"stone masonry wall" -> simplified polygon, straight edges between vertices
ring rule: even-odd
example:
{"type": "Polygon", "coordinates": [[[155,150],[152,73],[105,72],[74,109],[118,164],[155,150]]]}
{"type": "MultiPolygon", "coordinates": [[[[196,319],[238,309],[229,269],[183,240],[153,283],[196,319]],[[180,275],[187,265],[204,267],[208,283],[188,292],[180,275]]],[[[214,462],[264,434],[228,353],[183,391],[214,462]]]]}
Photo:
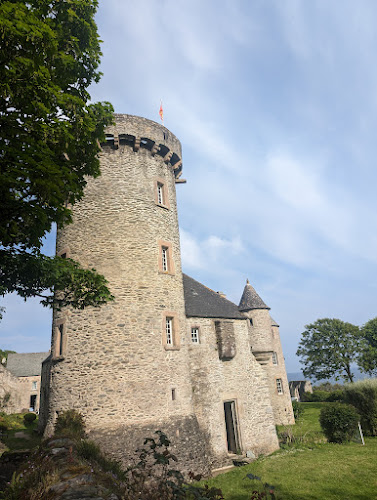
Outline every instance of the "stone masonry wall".
{"type": "Polygon", "coordinates": [[[23,406],[23,389],[17,378],[2,365],[0,363],[0,398],[5,398],[3,397],[10,393],[10,398],[1,410],[7,413],[13,413],[20,412],[24,409],[29,407],[23,406]]]}
{"type": "Polygon", "coordinates": [[[250,334],[250,341],[253,352],[270,352],[269,358],[267,362],[263,367],[267,374],[269,385],[270,396],[274,414],[275,422],[278,425],[285,425],[294,424],[294,419],[283,353],[280,338],[278,326],[271,326],[271,318],[268,309],[255,309],[243,314],[252,320],[252,326],[249,324],[250,334]],[[283,394],[278,394],[276,379],[281,379],[283,390],[283,394]],[[272,359],[272,352],[276,353],[278,362],[275,366],[272,359]]]}
{"type": "MultiPolygon", "coordinates": [[[[108,447],[118,456],[122,455],[125,440],[133,450],[142,444],[142,439],[138,432],[139,428],[160,429],[165,422],[195,421],[189,372],[177,210],[176,203],[174,166],[169,163],[169,159],[145,148],[135,141],[134,145],[105,145],[101,157],[101,176],[88,182],[83,200],[73,207],[73,223],[58,232],[57,252],[77,260],[85,267],[93,267],[107,278],[115,301],[97,309],[92,307],[79,312],[68,308],[54,314],[52,342],[52,358],[44,373],[48,374],[49,394],[44,399],[49,408],[43,411],[46,433],[50,434],[58,412],[72,408],[78,409],[83,415],[90,431],[98,436],[105,428],[108,435],[108,447]],[[167,346],[164,340],[166,316],[173,318],[175,346],[167,346]],[[170,268],[167,272],[161,271],[161,241],[169,247],[170,268]],[[157,181],[162,182],[169,202],[167,207],[156,203],[157,181]],[[63,354],[59,355],[60,324],[63,332],[63,354]]],[[[145,139],[152,133],[156,144],[167,144],[180,157],[180,143],[167,129],[145,119],[116,114],[117,124],[109,130],[116,138],[128,133],[145,139]]],[[[206,438],[198,433],[190,438],[198,443],[206,438]]],[[[182,455],[189,454],[186,441],[180,451],[182,455]]]]}
{"type": "Polygon", "coordinates": [[[189,333],[192,327],[199,327],[200,344],[190,344],[190,368],[195,410],[200,426],[209,437],[212,460],[212,468],[223,466],[229,462],[224,412],[224,401],[235,400],[240,438],[241,452],[252,451],[256,455],[270,453],[278,448],[278,442],[275,429],[275,424],[269,396],[268,384],[265,372],[252,355],[250,349],[247,320],[233,320],[235,341],[237,348],[234,358],[224,361],[219,359],[219,348],[216,335],[215,318],[187,318],[187,329],[189,333]]]}

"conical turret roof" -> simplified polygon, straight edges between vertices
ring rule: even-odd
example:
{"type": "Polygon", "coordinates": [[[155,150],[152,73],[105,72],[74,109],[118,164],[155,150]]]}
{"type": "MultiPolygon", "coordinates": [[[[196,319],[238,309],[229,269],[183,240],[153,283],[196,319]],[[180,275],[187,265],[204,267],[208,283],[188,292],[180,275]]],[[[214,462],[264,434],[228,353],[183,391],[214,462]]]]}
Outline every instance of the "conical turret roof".
{"type": "Polygon", "coordinates": [[[263,301],[249,282],[249,280],[247,280],[239,306],[239,311],[246,311],[254,309],[270,309],[263,301]]]}

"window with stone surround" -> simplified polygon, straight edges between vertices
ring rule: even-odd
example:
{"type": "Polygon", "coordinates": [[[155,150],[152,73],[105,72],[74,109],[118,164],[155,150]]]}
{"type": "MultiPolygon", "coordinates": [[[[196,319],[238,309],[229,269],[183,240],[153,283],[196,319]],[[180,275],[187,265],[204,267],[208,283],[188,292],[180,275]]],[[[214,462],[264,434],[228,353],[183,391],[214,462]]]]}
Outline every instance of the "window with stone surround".
{"type": "Polygon", "coordinates": [[[163,345],[166,350],[178,350],[180,347],[179,329],[178,324],[178,319],[175,312],[166,312],[163,314],[162,333],[163,345]]]}
{"type": "Polygon", "coordinates": [[[272,362],[274,365],[278,365],[278,359],[277,354],[278,353],[274,352],[272,354],[272,362]]]}
{"type": "Polygon", "coordinates": [[[277,393],[281,395],[282,395],[284,391],[283,392],[283,387],[282,380],[283,379],[279,378],[277,380],[276,378],[276,383],[277,393]]]}
{"type": "Polygon", "coordinates": [[[166,182],[164,179],[163,179],[158,178],[155,182],[155,203],[159,206],[163,208],[169,209],[170,207],[168,193],[166,182]]]}
{"type": "Polygon", "coordinates": [[[55,338],[54,353],[54,357],[63,357],[65,353],[66,345],[66,327],[65,320],[61,321],[60,321],[56,324],[55,331],[55,338]]]}
{"type": "Polygon", "coordinates": [[[37,381],[33,381],[32,384],[32,390],[37,390],[37,381]]]}
{"type": "Polygon", "coordinates": [[[200,343],[199,334],[199,327],[192,327],[191,330],[191,342],[194,344],[198,344],[200,343]]]}
{"type": "Polygon", "coordinates": [[[158,245],[159,243],[159,262],[158,264],[159,272],[167,274],[174,274],[175,269],[174,268],[174,264],[172,256],[172,247],[171,243],[159,240],[158,245]]]}

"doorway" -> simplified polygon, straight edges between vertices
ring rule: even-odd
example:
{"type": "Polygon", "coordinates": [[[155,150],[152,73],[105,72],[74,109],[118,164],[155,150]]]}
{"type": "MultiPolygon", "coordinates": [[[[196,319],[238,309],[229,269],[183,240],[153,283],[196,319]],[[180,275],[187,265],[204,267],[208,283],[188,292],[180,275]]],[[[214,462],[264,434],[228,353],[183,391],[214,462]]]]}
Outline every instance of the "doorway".
{"type": "Polygon", "coordinates": [[[240,446],[238,430],[238,425],[236,409],[235,400],[224,402],[224,409],[226,429],[227,438],[227,442],[228,452],[235,454],[240,453],[240,446]]]}
{"type": "Polygon", "coordinates": [[[30,409],[31,411],[35,411],[36,405],[37,395],[31,395],[30,398],[30,409]]]}

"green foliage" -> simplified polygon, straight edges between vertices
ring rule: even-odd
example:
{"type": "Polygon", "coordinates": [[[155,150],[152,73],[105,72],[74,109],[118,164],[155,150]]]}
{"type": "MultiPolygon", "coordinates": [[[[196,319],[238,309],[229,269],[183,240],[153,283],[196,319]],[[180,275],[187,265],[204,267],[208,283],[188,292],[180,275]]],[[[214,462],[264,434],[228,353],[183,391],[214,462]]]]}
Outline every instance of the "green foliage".
{"type": "Polygon", "coordinates": [[[8,355],[8,354],[13,353],[15,353],[15,351],[9,350],[4,350],[0,349],[0,364],[4,358],[5,360],[5,364],[4,362],[3,366],[6,366],[8,355]]]}
{"type": "Polygon", "coordinates": [[[302,334],[302,338],[297,353],[301,362],[304,366],[303,372],[305,377],[314,378],[317,380],[326,379],[333,377],[338,378],[340,377],[351,382],[353,381],[353,375],[351,371],[351,365],[357,358],[361,349],[362,342],[359,329],[357,326],[335,319],[324,318],[318,320],[312,324],[306,325],[306,329],[302,334]]]}
{"type": "Polygon", "coordinates": [[[304,408],[303,405],[296,401],[292,401],[292,406],[295,420],[297,421],[301,418],[302,418],[304,412],[304,408]]]}
{"type": "Polygon", "coordinates": [[[78,411],[72,409],[61,412],[58,416],[55,425],[55,435],[61,435],[68,436],[79,439],[85,437],[85,425],[84,420],[82,416],[78,411]]]}
{"type": "Polygon", "coordinates": [[[97,444],[92,441],[88,440],[82,440],[77,443],[77,452],[78,456],[82,458],[91,462],[95,461],[101,468],[104,472],[110,472],[116,476],[120,480],[126,480],[126,473],[122,468],[120,462],[113,460],[109,459],[103,455],[100,448],[97,444]]]}
{"type": "Polygon", "coordinates": [[[357,411],[353,406],[340,403],[330,403],[323,407],[320,413],[320,424],[323,431],[329,442],[340,443],[350,441],[353,435],[355,434],[360,417],[357,411]]]}
{"type": "Polygon", "coordinates": [[[302,397],[302,401],[307,402],[323,402],[327,401],[330,393],[326,391],[318,390],[317,391],[313,391],[313,393],[307,392],[304,393],[302,397]]]}
{"type": "Polygon", "coordinates": [[[104,127],[112,121],[112,106],[108,103],[88,104],[90,96],[87,90],[90,84],[99,81],[100,43],[94,18],[98,0],[30,0],[6,0],[0,3],[0,129],[0,294],[15,292],[24,297],[41,296],[44,305],[51,305],[53,301],[52,287],[58,293],[59,305],[69,304],[75,307],[99,304],[112,298],[104,279],[91,270],[83,271],[77,264],[43,256],[40,251],[43,239],[54,223],[63,226],[71,221],[70,206],[82,198],[87,178],[99,176],[99,141],[104,140],[104,127]]]}
{"type": "Polygon", "coordinates": [[[26,413],[23,418],[24,418],[25,425],[28,426],[33,423],[36,419],[37,417],[35,413],[26,413]]]}
{"type": "Polygon", "coordinates": [[[361,418],[361,423],[363,431],[368,435],[377,436],[377,378],[359,381],[345,386],[344,393],[344,397],[346,401],[356,407],[360,414],[361,418]]]}
{"type": "Polygon", "coordinates": [[[0,397],[0,409],[3,409],[7,407],[9,402],[11,398],[11,394],[10,392],[6,392],[3,397],[0,397]]]}
{"type": "Polygon", "coordinates": [[[361,331],[362,336],[365,342],[359,361],[360,366],[363,371],[371,375],[377,375],[377,316],[376,318],[369,320],[366,324],[362,326],[361,331]]]}

